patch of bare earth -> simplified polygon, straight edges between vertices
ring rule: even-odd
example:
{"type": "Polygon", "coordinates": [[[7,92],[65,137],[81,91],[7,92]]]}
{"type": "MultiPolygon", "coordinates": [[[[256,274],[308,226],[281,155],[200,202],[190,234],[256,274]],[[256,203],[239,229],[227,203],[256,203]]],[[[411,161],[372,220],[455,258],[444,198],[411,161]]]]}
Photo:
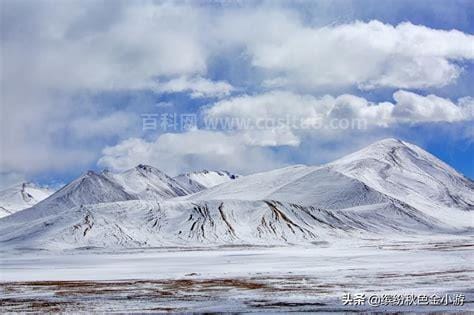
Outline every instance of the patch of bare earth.
{"type": "Polygon", "coordinates": [[[145,310],[158,311],[178,311],[179,309],[172,306],[181,301],[205,301],[220,293],[232,290],[237,292],[242,291],[264,290],[271,289],[266,285],[257,281],[242,279],[181,279],[177,280],[143,280],[121,281],[43,281],[0,283],[0,291],[3,296],[0,300],[1,310],[19,312],[59,312],[75,310],[80,311],[90,311],[97,310],[104,311],[117,309],[127,311],[145,310]]]}
{"type": "Polygon", "coordinates": [[[229,305],[234,308],[229,310],[243,311],[284,310],[284,311],[341,310],[340,300],[341,292],[367,292],[368,287],[381,292],[389,286],[380,283],[380,279],[389,279],[394,289],[406,285],[406,278],[418,279],[430,288],[441,280],[448,282],[463,276],[470,281],[471,270],[453,270],[439,272],[407,273],[408,274],[379,273],[356,277],[351,273],[333,280],[320,277],[309,277],[302,275],[286,275],[268,277],[226,278],[205,279],[194,277],[171,280],[135,280],[113,281],[45,281],[0,283],[0,309],[4,312],[115,312],[174,312],[207,311],[209,306],[215,310],[228,310],[229,305]]]}

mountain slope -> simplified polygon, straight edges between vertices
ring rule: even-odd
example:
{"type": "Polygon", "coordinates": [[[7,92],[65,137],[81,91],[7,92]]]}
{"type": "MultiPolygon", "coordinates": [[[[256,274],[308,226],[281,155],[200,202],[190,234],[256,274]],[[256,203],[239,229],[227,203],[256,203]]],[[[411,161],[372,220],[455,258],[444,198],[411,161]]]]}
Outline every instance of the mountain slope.
{"type": "Polygon", "coordinates": [[[440,222],[423,216],[420,212],[397,202],[390,202],[361,207],[354,210],[327,210],[270,200],[254,201],[230,200],[219,200],[195,202],[179,201],[169,201],[159,202],[134,200],[130,201],[81,206],[62,211],[53,216],[17,217],[10,216],[0,221],[0,243],[3,248],[40,248],[59,249],[81,247],[96,247],[119,248],[165,246],[182,246],[187,247],[238,244],[269,245],[308,244],[315,241],[325,241],[330,242],[340,239],[379,235],[398,237],[400,233],[431,233],[435,230],[444,233],[455,231],[443,226],[440,222]]]}
{"type": "Polygon", "coordinates": [[[189,173],[181,174],[173,178],[177,181],[194,192],[196,192],[228,182],[232,181],[241,177],[240,175],[235,174],[225,171],[212,171],[205,170],[201,171],[193,172],[189,173]]]}
{"type": "Polygon", "coordinates": [[[394,139],[385,139],[329,164],[329,168],[347,176],[360,181],[369,187],[391,197],[395,198],[442,220],[447,220],[455,224],[474,224],[473,214],[468,212],[474,210],[474,182],[466,178],[437,158],[415,145],[394,139]],[[467,213],[459,213],[463,210],[467,213]]]}
{"type": "Polygon", "coordinates": [[[361,182],[331,170],[325,167],[294,166],[258,174],[250,175],[230,183],[220,185],[185,198],[191,200],[235,199],[248,200],[256,200],[267,199],[298,204],[305,206],[314,206],[329,209],[341,209],[364,205],[373,204],[390,201],[386,196],[368,187],[361,182]]]}
{"type": "Polygon", "coordinates": [[[191,200],[233,199],[248,200],[259,200],[264,199],[274,191],[311,172],[313,168],[302,165],[296,165],[270,171],[250,175],[213,187],[185,198],[191,200]]]}
{"type": "Polygon", "coordinates": [[[474,210],[474,183],[435,157],[417,146],[393,139],[385,139],[329,164],[317,167],[295,166],[247,176],[243,178],[211,188],[185,198],[191,200],[230,199],[252,200],[257,199],[270,199],[331,209],[340,209],[382,202],[394,199],[402,202],[442,221],[448,222],[452,225],[468,227],[474,225],[474,218],[470,210],[474,210]]]}
{"type": "Polygon", "coordinates": [[[36,215],[50,215],[77,206],[88,204],[96,204],[98,203],[131,200],[136,199],[134,196],[124,191],[122,187],[102,174],[98,174],[92,171],[88,171],[44,200],[33,207],[14,214],[17,215],[28,215],[33,212],[36,212],[36,215]]]}
{"type": "Polygon", "coordinates": [[[0,217],[2,217],[16,212],[30,207],[36,204],[51,195],[54,191],[48,188],[39,186],[35,184],[31,183],[22,183],[17,185],[10,187],[4,190],[0,191],[0,217]]]}
{"type": "Polygon", "coordinates": [[[175,180],[159,170],[151,166],[141,164],[136,167],[121,173],[116,174],[106,171],[102,173],[105,177],[123,187],[123,190],[131,195],[135,196],[135,199],[148,200],[163,200],[179,196],[183,196],[195,192],[188,189],[175,180]]]}

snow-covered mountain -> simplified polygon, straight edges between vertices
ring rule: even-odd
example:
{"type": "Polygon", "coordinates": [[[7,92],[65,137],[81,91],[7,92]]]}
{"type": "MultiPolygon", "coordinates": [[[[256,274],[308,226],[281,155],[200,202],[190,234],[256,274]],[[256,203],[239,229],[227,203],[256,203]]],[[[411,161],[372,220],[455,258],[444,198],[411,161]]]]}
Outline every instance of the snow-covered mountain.
{"type": "Polygon", "coordinates": [[[136,167],[125,171],[121,173],[113,173],[107,170],[100,173],[92,171],[88,171],[41,202],[34,207],[24,211],[31,212],[37,212],[43,215],[55,213],[59,211],[77,206],[130,200],[149,200],[160,201],[192,193],[170,177],[153,167],[145,165],[139,165],[136,167]]]}
{"type": "Polygon", "coordinates": [[[181,174],[173,178],[183,185],[196,192],[228,182],[232,181],[241,177],[241,175],[231,173],[227,171],[214,171],[202,170],[204,171],[199,171],[181,174]]]}
{"type": "Polygon", "coordinates": [[[130,247],[153,246],[200,246],[230,244],[286,244],[359,237],[374,234],[378,237],[399,236],[404,233],[470,233],[474,231],[473,209],[474,183],[419,147],[393,139],[386,139],[331,163],[317,167],[298,165],[238,178],[189,195],[193,191],[157,170],[147,166],[140,166],[120,174],[88,172],[34,207],[16,213],[0,220],[0,245],[8,247],[31,247],[60,248],[84,246],[130,247]]]}
{"type": "Polygon", "coordinates": [[[16,212],[30,207],[34,205],[53,194],[54,190],[46,187],[42,187],[33,183],[25,182],[10,187],[1,191],[0,192],[0,218],[16,212]]]}
{"type": "Polygon", "coordinates": [[[461,174],[434,156],[415,145],[395,139],[385,139],[347,156],[330,163],[330,167],[346,175],[359,180],[379,191],[397,198],[401,198],[408,202],[425,202],[431,205],[434,202],[440,205],[468,210],[474,210],[474,182],[461,174]]]}
{"type": "Polygon", "coordinates": [[[54,215],[62,211],[78,206],[88,204],[96,204],[106,202],[112,202],[138,199],[133,195],[128,193],[118,184],[102,174],[99,174],[93,171],[88,171],[33,207],[20,212],[25,213],[29,216],[45,216],[54,215]]]}
{"type": "Polygon", "coordinates": [[[163,200],[179,196],[183,196],[194,192],[159,170],[151,166],[140,164],[134,168],[120,173],[113,173],[105,170],[102,174],[109,179],[120,185],[128,193],[136,197],[135,199],[150,200],[163,200]]]}
{"type": "Polygon", "coordinates": [[[247,176],[232,182],[220,185],[187,197],[190,200],[234,199],[250,200],[261,199],[272,199],[304,205],[322,207],[328,209],[340,209],[392,200],[398,200],[439,219],[455,225],[468,226],[474,225],[473,213],[468,210],[474,210],[474,183],[432,155],[417,146],[394,139],[385,139],[331,163],[317,167],[299,165],[247,176]]]}
{"type": "Polygon", "coordinates": [[[474,225],[474,182],[456,171],[448,165],[426,151],[415,145],[395,139],[385,139],[329,164],[328,167],[338,172],[361,182],[373,189],[423,211],[443,221],[458,225],[474,225]]]}

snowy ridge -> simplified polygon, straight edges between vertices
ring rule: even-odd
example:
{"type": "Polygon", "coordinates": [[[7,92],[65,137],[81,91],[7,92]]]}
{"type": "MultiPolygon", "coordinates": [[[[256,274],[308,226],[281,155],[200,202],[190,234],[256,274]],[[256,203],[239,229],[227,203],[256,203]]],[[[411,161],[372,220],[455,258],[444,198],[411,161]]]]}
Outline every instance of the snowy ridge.
{"type": "Polygon", "coordinates": [[[388,197],[368,187],[361,182],[324,167],[293,166],[268,172],[247,176],[237,181],[221,185],[190,196],[185,199],[192,200],[232,199],[249,200],[269,199],[309,206],[315,206],[327,209],[341,209],[390,201],[388,197]]]}
{"type": "Polygon", "coordinates": [[[129,194],[135,196],[135,199],[148,200],[163,200],[179,196],[183,196],[192,193],[193,191],[188,189],[175,180],[159,170],[151,166],[140,164],[134,168],[117,174],[106,171],[102,173],[104,176],[118,184],[129,194]]]}
{"type": "Polygon", "coordinates": [[[212,171],[204,170],[202,171],[192,172],[179,175],[173,178],[183,185],[196,192],[228,182],[232,181],[241,177],[241,175],[234,174],[227,171],[212,171]]]}
{"type": "Polygon", "coordinates": [[[35,184],[26,182],[26,183],[17,184],[4,190],[0,191],[0,218],[5,216],[30,207],[50,196],[54,191],[46,187],[42,187],[35,184]]]}
{"type": "Polygon", "coordinates": [[[77,206],[110,202],[133,200],[163,200],[192,193],[168,176],[157,169],[153,167],[145,165],[140,165],[129,170],[119,173],[113,173],[106,171],[99,173],[92,171],[88,171],[41,202],[39,202],[34,208],[24,210],[26,216],[31,216],[31,213],[37,212],[43,215],[53,215],[57,212],[77,206]]]}
{"type": "Polygon", "coordinates": [[[239,178],[233,181],[221,184],[185,198],[191,200],[233,199],[246,200],[259,200],[264,199],[273,192],[299,178],[311,172],[313,168],[302,165],[296,165],[265,172],[254,174],[239,178]]]}

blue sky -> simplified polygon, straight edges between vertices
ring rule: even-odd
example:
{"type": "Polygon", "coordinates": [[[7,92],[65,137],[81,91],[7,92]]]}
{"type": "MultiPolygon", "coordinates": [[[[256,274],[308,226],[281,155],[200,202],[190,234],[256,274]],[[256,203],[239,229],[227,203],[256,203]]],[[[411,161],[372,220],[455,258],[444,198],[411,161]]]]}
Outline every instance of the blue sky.
{"type": "Polygon", "coordinates": [[[297,163],[320,164],[344,155],[384,137],[397,137],[423,147],[469,177],[474,178],[473,114],[474,58],[474,5],[472,1],[329,1],[247,2],[239,4],[223,1],[201,2],[198,6],[183,2],[143,1],[139,2],[113,1],[96,2],[2,1],[2,124],[1,187],[24,179],[49,184],[65,183],[88,169],[110,168],[118,171],[139,163],[152,164],[171,174],[202,168],[224,168],[244,174],[297,163]],[[251,119],[275,119],[288,115],[301,119],[365,119],[369,124],[365,130],[299,130],[286,125],[279,129],[251,130],[162,130],[143,130],[142,114],[196,114],[200,119],[229,117],[251,119]]]}

